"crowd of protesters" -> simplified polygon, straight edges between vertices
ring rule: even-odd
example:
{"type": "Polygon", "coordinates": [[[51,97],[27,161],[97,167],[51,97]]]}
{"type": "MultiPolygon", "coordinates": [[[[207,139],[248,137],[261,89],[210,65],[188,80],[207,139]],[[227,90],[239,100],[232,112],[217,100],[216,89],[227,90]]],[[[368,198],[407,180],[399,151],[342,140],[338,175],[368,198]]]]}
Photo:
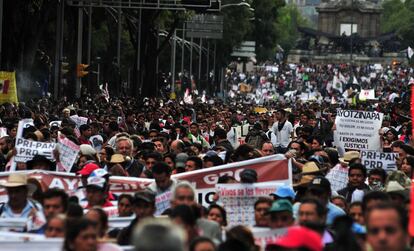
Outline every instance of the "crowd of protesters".
{"type": "MultiPolygon", "coordinates": [[[[250,75],[229,72],[227,76],[228,88],[224,100],[194,96],[171,100],[155,98],[85,96],[78,100],[51,100],[46,98],[18,104],[1,104],[0,109],[1,126],[7,129],[7,135],[0,138],[0,170],[9,172],[16,152],[14,147],[19,120],[32,117],[33,125],[23,129],[23,138],[44,142],[57,142],[58,132],[80,146],[79,156],[70,171],[81,177],[85,196],[85,202],[57,188],[41,189],[34,178],[28,178],[24,172],[12,172],[0,186],[6,189],[8,199],[0,208],[0,218],[27,218],[30,222],[24,231],[45,235],[49,238],[58,237],[64,238],[63,250],[121,250],[119,246],[135,245],[136,250],[189,250],[200,251],[229,250],[260,250],[248,226],[227,227],[226,209],[221,206],[219,197],[208,209],[197,203],[197,193],[190,182],[173,180],[172,175],[280,153],[292,161],[293,186],[283,186],[267,197],[260,198],[254,203],[255,228],[288,229],[285,235],[267,244],[267,250],[409,250],[411,240],[408,231],[409,194],[414,168],[414,153],[409,99],[413,68],[394,65],[379,68],[373,65],[357,66],[343,65],[274,65],[250,75]],[[369,170],[362,164],[360,152],[350,149],[340,156],[334,143],[336,108],[384,112],[383,127],[378,133],[382,143],[382,151],[398,153],[396,162],[397,170],[389,172],[378,168],[369,170]],[[120,176],[149,178],[155,180],[144,189],[132,194],[115,195],[109,190],[108,181],[110,176],[120,176]],[[117,205],[119,217],[131,217],[131,223],[123,228],[109,230],[107,213],[102,209],[117,205]],[[156,207],[156,196],[171,191],[171,207],[164,212],[162,217],[154,218],[156,207]],[[376,93],[376,100],[363,101],[356,98],[361,90],[374,88],[376,93]],[[242,141],[236,136],[234,127],[248,125],[249,131],[242,141]],[[72,114],[88,118],[88,123],[78,127],[72,119],[72,114]],[[334,86],[333,80],[340,75],[341,87],[334,86]],[[249,85],[253,88],[247,95],[242,85],[249,85]],[[297,92],[287,96],[283,94],[293,90],[297,92]]],[[[59,156],[53,161],[38,155],[26,163],[17,163],[16,170],[44,170],[55,171],[59,156]]],[[[246,168],[240,175],[240,179],[225,175],[219,178],[220,183],[257,182],[257,172],[246,168]]]]}

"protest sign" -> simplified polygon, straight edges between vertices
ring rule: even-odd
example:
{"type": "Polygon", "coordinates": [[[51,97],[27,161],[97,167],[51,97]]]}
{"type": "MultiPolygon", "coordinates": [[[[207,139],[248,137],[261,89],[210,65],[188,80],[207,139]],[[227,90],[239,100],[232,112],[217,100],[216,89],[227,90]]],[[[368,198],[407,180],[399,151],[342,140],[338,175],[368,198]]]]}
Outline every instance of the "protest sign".
{"type": "Polygon", "coordinates": [[[20,120],[18,124],[18,128],[16,136],[16,138],[22,138],[23,136],[23,131],[24,129],[29,127],[30,126],[34,126],[34,124],[33,119],[23,119],[21,120],[20,120]]]}
{"type": "Polygon", "coordinates": [[[49,143],[29,140],[21,138],[17,138],[16,141],[16,155],[14,160],[17,162],[26,162],[30,160],[36,155],[40,155],[44,156],[50,160],[54,160],[53,151],[55,149],[56,145],[55,143],[49,143]]]}
{"type": "Polygon", "coordinates": [[[166,209],[170,208],[170,202],[172,197],[172,193],[171,191],[167,191],[167,192],[160,194],[156,196],[156,210],[155,215],[158,216],[162,214],[166,209]]]}
{"type": "Polygon", "coordinates": [[[381,168],[387,171],[389,170],[392,171],[397,170],[396,161],[397,156],[398,158],[398,153],[391,153],[372,151],[361,151],[361,158],[362,164],[364,164],[365,165],[367,169],[381,168]]]}
{"type": "Polygon", "coordinates": [[[336,127],[335,136],[335,143],[337,147],[343,149],[337,151],[341,151],[344,149],[367,150],[379,151],[381,147],[379,134],[378,133],[381,127],[384,114],[373,111],[362,111],[344,110],[338,109],[335,123],[336,127]]]}
{"type": "Polygon", "coordinates": [[[255,215],[254,208],[254,204],[256,200],[260,197],[268,197],[280,184],[276,182],[262,182],[264,183],[242,184],[217,184],[216,189],[219,195],[220,199],[227,211],[227,220],[229,226],[241,225],[254,226],[255,222],[254,215],[255,215]]]}
{"type": "Polygon", "coordinates": [[[86,124],[87,124],[88,120],[88,118],[86,117],[81,117],[77,115],[73,115],[69,117],[71,118],[70,119],[74,121],[76,125],[76,126],[78,129],[81,125],[86,124]]]}
{"type": "Polygon", "coordinates": [[[59,133],[58,140],[59,162],[57,162],[57,171],[64,172],[70,172],[71,169],[75,161],[80,150],[80,146],[74,143],[63,135],[59,133]]]}
{"type": "Polygon", "coordinates": [[[261,228],[253,227],[255,228],[251,228],[251,230],[253,234],[255,242],[255,244],[261,247],[261,250],[265,250],[266,246],[267,243],[276,241],[279,238],[283,236],[287,233],[287,228],[272,229],[268,228],[261,228]]]}
{"type": "Polygon", "coordinates": [[[7,128],[3,127],[0,127],[0,137],[8,136],[7,132],[7,128]]]}
{"type": "Polygon", "coordinates": [[[359,95],[359,99],[362,100],[371,100],[375,99],[375,89],[369,89],[367,90],[361,90],[360,94],[359,95]]]}
{"type": "Polygon", "coordinates": [[[227,175],[233,177],[237,180],[240,180],[240,173],[245,169],[252,169],[256,171],[258,175],[258,182],[263,182],[276,181],[281,184],[290,185],[292,184],[291,167],[290,161],[281,154],[273,155],[229,164],[188,172],[172,175],[173,178],[180,180],[186,180],[192,183],[198,192],[198,202],[206,207],[213,202],[213,197],[215,193],[215,186],[220,176],[227,175]]]}

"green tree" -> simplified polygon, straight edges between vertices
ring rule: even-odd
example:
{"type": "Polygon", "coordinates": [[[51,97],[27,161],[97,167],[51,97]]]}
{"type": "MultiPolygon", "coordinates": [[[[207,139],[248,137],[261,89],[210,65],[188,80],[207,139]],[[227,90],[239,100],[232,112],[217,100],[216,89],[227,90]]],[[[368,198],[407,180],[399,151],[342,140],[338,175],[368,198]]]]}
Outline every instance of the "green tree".
{"type": "Polygon", "coordinates": [[[414,45],[414,0],[408,0],[404,2],[400,0],[387,0],[382,4],[383,9],[383,13],[381,23],[381,30],[384,32],[396,32],[398,36],[402,39],[403,46],[414,45]]]}
{"type": "Polygon", "coordinates": [[[308,26],[309,24],[308,20],[302,16],[298,9],[296,5],[286,5],[279,10],[279,14],[277,19],[276,28],[278,35],[278,39],[277,41],[282,48],[287,52],[295,46],[295,41],[301,36],[297,29],[298,26],[308,26]]]}
{"type": "Polygon", "coordinates": [[[256,52],[258,61],[262,61],[273,58],[278,39],[280,39],[281,35],[277,28],[277,21],[279,14],[280,9],[285,5],[285,0],[254,0],[252,6],[255,10],[254,15],[254,28],[252,33],[252,37],[256,42],[256,52]]]}

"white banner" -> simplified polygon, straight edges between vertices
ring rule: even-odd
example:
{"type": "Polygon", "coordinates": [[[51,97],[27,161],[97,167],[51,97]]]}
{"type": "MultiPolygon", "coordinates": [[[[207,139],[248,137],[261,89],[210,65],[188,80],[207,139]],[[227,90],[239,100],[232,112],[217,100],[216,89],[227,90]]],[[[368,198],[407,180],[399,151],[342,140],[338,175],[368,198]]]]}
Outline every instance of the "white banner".
{"type": "Polygon", "coordinates": [[[71,169],[77,157],[80,150],[80,146],[74,143],[63,135],[59,133],[58,140],[58,144],[59,158],[60,162],[57,163],[57,171],[66,172],[70,172],[71,169]]]}
{"type": "Polygon", "coordinates": [[[48,143],[36,141],[29,140],[21,138],[17,138],[16,141],[16,155],[14,159],[17,162],[26,162],[30,160],[36,155],[40,155],[44,156],[50,160],[54,160],[53,151],[55,149],[56,145],[55,143],[48,143]]]}
{"type": "Polygon", "coordinates": [[[264,182],[266,183],[242,184],[217,184],[216,188],[219,194],[220,201],[223,203],[223,207],[227,209],[227,220],[229,226],[241,225],[254,226],[255,222],[254,215],[255,215],[254,208],[254,204],[259,197],[267,197],[276,190],[277,187],[283,185],[283,184],[275,182],[264,182]]]}
{"type": "Polygon", "coordinates": [[[265,250],[266,246],[267,243],[276,241],[279,238],[285,235],[287,231],[287,228],[274,229],[266,228],[259,228],[255,227],[251,229],[255,240],[255,244],[261,247],[261,250],[265,250]]]}
{"type": "Polygon", "coordinates": [[[371,151],[361,151],[361,158],[362,162],[366,167],[368,169],[381,168],[387,171],[389,170],[392,171],[397,170],[396,161],[397,156],[398,158],[398,153],[390,153],[371,151]]]}
{"type": "Polygon", "coordinates": [[[367,90],[361,90],[361,92],[359,94],[359,99],[362,100],[371,100],[375,99],[375,91],[374,89],[371,89],[367,90]]]}
{"type": "Polygon", "coordinates": [[[341,148],[340,153],[344,149],[367,150],[379,151],[381,147],[380,141],[379,130],[381,128],[383,117],[383,113],[380,113],[372,111],[364,111],[342,110],[338,109],[335,122],[336,128],[335,143],[338,148],[341,148]]]}

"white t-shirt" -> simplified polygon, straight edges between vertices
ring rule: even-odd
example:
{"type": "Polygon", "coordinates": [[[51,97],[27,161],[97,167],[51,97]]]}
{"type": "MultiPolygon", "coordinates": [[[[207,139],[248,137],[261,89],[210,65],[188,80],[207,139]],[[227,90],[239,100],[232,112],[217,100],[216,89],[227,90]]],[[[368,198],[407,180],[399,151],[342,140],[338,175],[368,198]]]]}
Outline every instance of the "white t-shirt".
{"type": "Polygon", "coordinates": [[[279,123],[278,121],[273,124],[272,129],[274,133],[276,136],[276,142],[275,147],[277,147],[281,146],[286,148],[289,144],[291,140],[291,133],[293,132],[293,128],[292,124],[288,121],[286,120],[281,130],[279,132],[278,127],[279,123]]]}

